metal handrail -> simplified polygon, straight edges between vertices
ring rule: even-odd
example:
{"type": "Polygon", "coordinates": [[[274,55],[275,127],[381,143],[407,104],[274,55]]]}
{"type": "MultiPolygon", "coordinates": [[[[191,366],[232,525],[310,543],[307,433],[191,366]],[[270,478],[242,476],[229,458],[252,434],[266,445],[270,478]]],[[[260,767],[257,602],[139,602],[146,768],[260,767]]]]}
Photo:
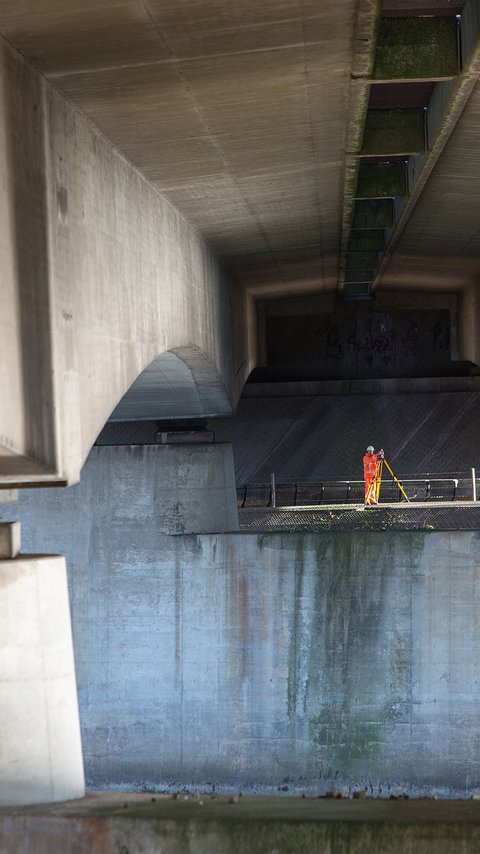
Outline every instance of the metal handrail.
{"type": "MultiPolygon", "coordinates": [[[[363,499],[364,481],[348,479],[335,481],[325,480],[310,482],[277,482],[275,489],[276,497],[275,502],[276,506],[305,506],[302,500],[302,491],[306,505],[329,503],[360,503],[363,499]],[[334,492],[338,490],[342,495],[325,497],[326,491],[334,492]],[[292,494],[287,501],[282,497],[286,492],[292,494]]],[[[411,501],[428,501],[437,500],[442,501],[471,500],[472,480],[468,477],[428,477],[408,477],[398,481],[407,490],[414,490],[414,495],[409,497],[411,501]],[[425,490],[424,496],[418,498],[419,492],[425,490]]],[[[268,483],[246,483],[237,488],[237,503],[242,508],[249,506],[272,506],[272,482],[268,483]]],[[[404,498],[393,482],[385,481],[382,484],[383,495],[394,492],[401,502],[404,498]]],[[[472,493],[475,497],[475,488],[472,493]]],[[[476,487],[475,480],[472,485],[476,487]]]]}

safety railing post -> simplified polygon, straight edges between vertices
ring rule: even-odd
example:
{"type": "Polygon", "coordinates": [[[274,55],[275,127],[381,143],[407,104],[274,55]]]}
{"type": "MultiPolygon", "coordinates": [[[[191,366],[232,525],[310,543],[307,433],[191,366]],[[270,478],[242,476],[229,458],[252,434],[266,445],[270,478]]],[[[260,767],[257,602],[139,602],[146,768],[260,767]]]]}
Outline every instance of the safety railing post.
{"type": "Polygon", "coordinates": [[[471,468],[472,488],[472,500],[475,501],[477,500],[476,491],[476,472],[474,467],[471,468]]]}
{"type": "Polygon", "coordinates": [[[276,507],[276,495],[275,478],[275,474],[271,473],[270,481],[271,495],[271,507],[276,507]]]}

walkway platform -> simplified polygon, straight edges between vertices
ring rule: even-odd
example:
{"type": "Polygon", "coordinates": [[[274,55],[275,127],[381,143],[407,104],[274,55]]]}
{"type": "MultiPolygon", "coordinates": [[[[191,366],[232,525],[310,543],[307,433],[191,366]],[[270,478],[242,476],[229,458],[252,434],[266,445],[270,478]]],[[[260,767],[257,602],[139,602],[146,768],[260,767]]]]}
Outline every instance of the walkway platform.
{"type": "Polygon", "coordinates": [[[112,793],[92,793],[81,800],[54,805],[0,811],[0,851],[45,854],[56,852],[74,852],[78,854],[193,854],[307,854],[367,854],[468,854],[480,851],[480,801],[358,799],[346,800],[323,798],[197,796],[112,793]]]}
{"type": "Polygon", "coordinates": [[[397,530],[442,531],[449,530],[480,530],[480,502],[409,503],[382,504],[368,509],[361,505],[324,505],[303,507],[257,508],[239,509],[240,530],[245,533],[321,531],[374,531],[397,530]]]}

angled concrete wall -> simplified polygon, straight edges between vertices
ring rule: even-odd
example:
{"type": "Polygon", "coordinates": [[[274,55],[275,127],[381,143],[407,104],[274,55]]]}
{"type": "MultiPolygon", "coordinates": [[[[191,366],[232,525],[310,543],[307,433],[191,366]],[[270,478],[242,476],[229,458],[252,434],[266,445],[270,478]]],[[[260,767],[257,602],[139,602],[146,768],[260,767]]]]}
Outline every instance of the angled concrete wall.
{"type": "MultiPolygon", "coordinates": [[[[251,368],[250,357],[238,341],[233,360],[231,288],[216,259],[189,224],[115,151],[109,143],[4,41],[0,40],[0,255],[2,270],[2,310],[0,318],[0,398],[7,403],[0,408],[0,481],[74,481],[100,429],[137,376],[161,354],[170,350],[185,358],[194,386],[198,359],[209,364],[217,390],[216,413],[232,411],[235,374],[238,387],[251,368]]],[[[183,403],[180,387],[170,414],[179,417],[192,414],[183,403]]],[[[245,300],[235,292],[232,297],[237,312],[246,310],[245,300]]]]}
{"type": "Polygon", "coordinates": [[[97,447],[84,468],[81,483],[67,490],[26,491],[10,510],[22,519],[26,547],[37,550],[62,549],[67,555],[86,777],[93,788],[216,788],[273,792],[323,792],[332,788],[364,788],[387,797],[389,793],[467,795],[480,790],[478,687],[480,683],[479,588],[479,532],[437,532],[168,536],[160,531],[158,499],[153,481],[139,480],[135,499],[124,501],[129,482],[128,450],[113,479],[98,461],[113,449],[97,447]]]}
{"type": "Polygon", "coordinates": [[[338,383],[251,384],[247,386],[233,418],[212,420],[210,424],[218,442],[232,442],[237,483],[269,483],[271,472],[275,473],[277,482],[363,480],[363,451],[369,444],[384,448],[387,459],[398,477],[446,476],[469,478],[471,466],[480,470],[480,449],[478,438],[480,427],[480,381],[478,377],[467,377],[463,391],[455,391],[456,379],[450,387],[448,380],[421,380],[338,383]],[[406,393],[398,393],[398,387],[403,385],[406,393]],[[435,390],[437,381],[441,388],[454,390],[435,390]],[[332,385],[337,387],[337,393],[331,393],[332,385]]]}

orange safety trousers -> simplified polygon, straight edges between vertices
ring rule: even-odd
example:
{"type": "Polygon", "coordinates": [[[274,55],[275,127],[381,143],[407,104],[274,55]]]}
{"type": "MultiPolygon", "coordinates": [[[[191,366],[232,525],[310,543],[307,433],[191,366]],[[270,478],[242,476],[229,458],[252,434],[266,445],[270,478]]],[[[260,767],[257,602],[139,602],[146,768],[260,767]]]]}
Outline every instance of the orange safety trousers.
{"type": "Polygon", "coordinates": [[[365,502],[371,504],[377,504],[376,485],[378,473],[379,461],[379,454],[365,454],[363,458],[365,489],[365,502]]]}

